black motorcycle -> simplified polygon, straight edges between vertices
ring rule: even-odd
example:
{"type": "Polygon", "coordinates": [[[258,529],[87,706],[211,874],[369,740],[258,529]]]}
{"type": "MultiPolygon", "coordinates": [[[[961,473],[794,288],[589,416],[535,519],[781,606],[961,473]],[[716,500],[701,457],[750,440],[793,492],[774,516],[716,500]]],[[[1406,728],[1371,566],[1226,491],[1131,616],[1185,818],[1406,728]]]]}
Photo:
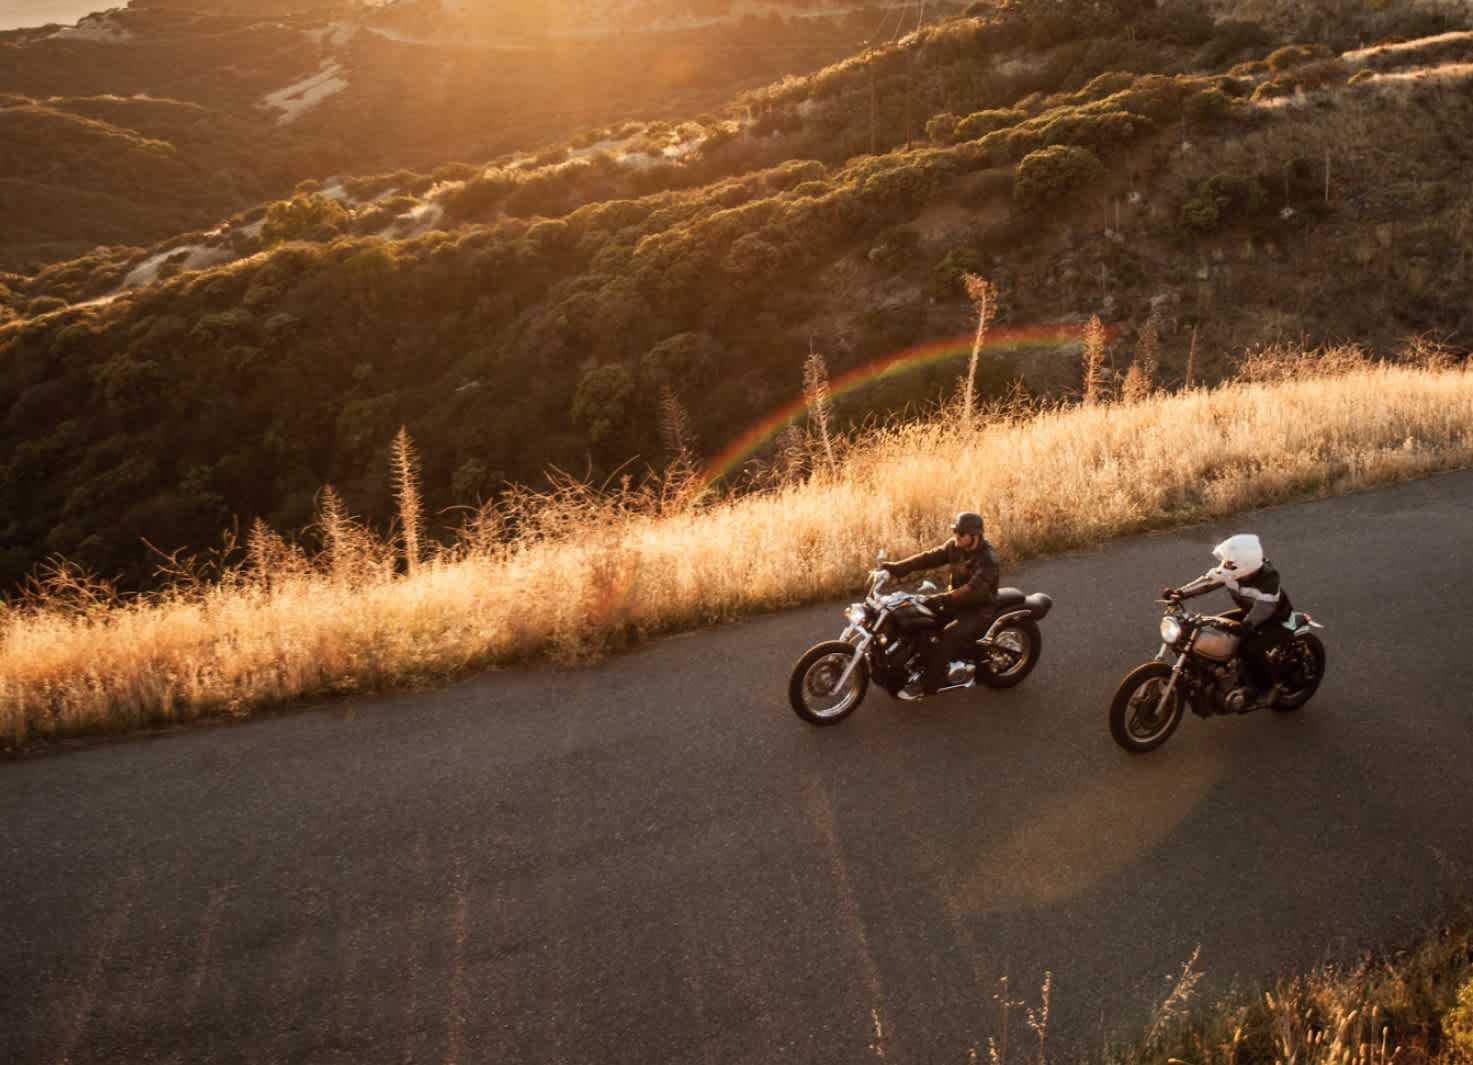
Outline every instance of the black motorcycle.
{"type": "MultiPolygon", "coordinates": [[[[794,665],[788,685],[790,704],[799,717],[815,725],[833,725],[849,715],[861,704],[871,680],[894,697],[912,680],[918,679],[947,622],[923,604],[924,597],[936,591],[934,583],[924,581],[919,591],[882,591],[890,576],[883,568],[871,572],[865,599],[846,608],[846,626],[838,640],[824,641],[807,650],[794,665]]],[[[996,599],[997,616],[985,633],[967,648],[962,658],[950,663],[943,692],[974,686],[978,682],[998,690],[1020,683],[1035,667],[1043,644],[1038,625],[1052,607],[1052,599],[1044,593],[1026,594],[1015,588],[1001,588],[996,599]]]]}
{"type": "MultiPolygon", "coordinates": [[[[1196,614],[1169,598],[1159,627],[1163,643],[1156,658],[1131,670],[1118,686],[1109,711],[1111,735],[1121,747],[1134,753],[1149,752],[1164,743],[1180,723],[1185,707],[1201,717],[1241,713],[1257,708],[1248,676],[1238,652],[1240,640],[1231,619],[1196,614]]],[[[1297,710],[1309,700],[1321,683],[1326,667],[1326,649],[1312,630],[1324,627],[1307,614],[1296,611],[1283,623],[1292,636],[1268,654],[1280,682],[1272,709],[1281,712],[1297,710]]]]}

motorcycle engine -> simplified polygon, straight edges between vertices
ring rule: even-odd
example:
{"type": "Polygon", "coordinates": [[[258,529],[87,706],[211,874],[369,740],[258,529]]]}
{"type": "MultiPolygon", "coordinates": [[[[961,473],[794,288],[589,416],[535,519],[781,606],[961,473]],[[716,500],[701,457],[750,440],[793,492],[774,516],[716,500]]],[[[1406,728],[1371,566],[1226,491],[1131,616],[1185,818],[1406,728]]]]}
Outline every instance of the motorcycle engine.
{"type": "Polygon", "coordinates": [[[1237,662],[1215,666],[1212,671],[1214,676],[1213,699],[1215,707],[1221,713],[1239,713],[1246,707],[1250,692],[1242,682],[1238,674],[1237,662]]]}
{"type": "Polygon", "coordinates": [[[876,683],[888,690],[897,691],[908,682],[910,670],[909,661],[914,654],[915,648],[911,640],[902,638],[888,642],[882,646],[872,646],[870,654],[871,673],[876,683]]]}

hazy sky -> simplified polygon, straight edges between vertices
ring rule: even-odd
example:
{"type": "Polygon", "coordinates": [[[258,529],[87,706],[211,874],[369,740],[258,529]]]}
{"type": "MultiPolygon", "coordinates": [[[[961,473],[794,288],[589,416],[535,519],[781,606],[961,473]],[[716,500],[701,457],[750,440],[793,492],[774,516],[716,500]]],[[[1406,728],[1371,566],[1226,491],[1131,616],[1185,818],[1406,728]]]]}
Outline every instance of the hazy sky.
{"type": "Polygon", "coordinates": [[[51,23],[70,25],[91,12],[126,6],[126,0],[0,0],[0,30],[39,26],[51,23]]]}

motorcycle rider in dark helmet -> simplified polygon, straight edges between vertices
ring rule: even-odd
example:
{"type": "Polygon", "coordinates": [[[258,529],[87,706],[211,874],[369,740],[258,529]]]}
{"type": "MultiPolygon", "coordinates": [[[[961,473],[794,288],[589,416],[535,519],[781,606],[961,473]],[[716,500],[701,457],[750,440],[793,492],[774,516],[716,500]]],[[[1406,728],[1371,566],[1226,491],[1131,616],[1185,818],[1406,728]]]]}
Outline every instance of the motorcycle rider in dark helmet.
{"type": "Polygon", "coordinates": [[[912,681],[898,694],[901,699],[916,700],[927,694],[935,694],[944,683],[949,661],[959,657],[961,649],[982,635],[994,615],[1000,572],[999,562],[993,546],[985,539],[983,517],[975,512],[961,512],[955,519],[952,538],[935,548],[892,563],[885,563],[880,567],[898,579],[913,572],[947,566],[950,571],[949,591],[925,598],[924,605],[946,624],[942,635],[928,662],[920,683],[912,681]]]}
{"type": "Polygon", "coordinates": [[[1274,704],[1279,692],[1276,675],[1268,656],[1271,650],[1288,642],[1292,634],[1283,626],[1293,610],[1289,597],[1282,587],[1279,573],[1266,556],[1258,535],[1245,533],[1232,536],[1216,546],[1212,552],[1220,564],[1181,588],[1164,588],[1162,598],[1175,601],[1205,594],[1226,587],[1236,607],[1222,616],[1231,619],[1235,632],[1240,636],[1239,651],[1258,696],[1247,708],[1255,709],[1274,704]]]}

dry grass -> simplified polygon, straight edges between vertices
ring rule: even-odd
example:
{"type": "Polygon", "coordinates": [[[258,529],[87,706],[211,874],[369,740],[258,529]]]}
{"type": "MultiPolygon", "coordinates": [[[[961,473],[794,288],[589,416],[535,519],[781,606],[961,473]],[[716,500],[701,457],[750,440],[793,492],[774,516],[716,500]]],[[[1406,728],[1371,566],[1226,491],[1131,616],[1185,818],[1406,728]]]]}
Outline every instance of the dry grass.
{"type": "Polygon", "coordinates": [[[1465,917],[1430,931],[1408,949],[1340,965],[1327,964],[1280,978],[1271,989],[1235,992],[1223,1001],[1191,1010],[1162,1006],[1148,1036],[1130,1051],[1105,1055],[1115,1065],[1421,1065],[1434,1061],[1454,1065],[1464,1057],[1461,1002],[1473,1002],[1473,929],[1465,917]],[[1163,1026],[1160,1012],[1172,1012],[1163,1026]]]}
{"type": "Polygon", "coordinates": [[[329,550],[310,560],[264,528],[253,531],[249,564],[211,581],[185,581],[168,592],[122,602],[68,576],[24,602],[0,608],[0,742],[13,747],[74,735],[171,723],[350,691],[382,690],[435,682],[475,669],[540,659],[576,662],[619,649],[640,638],[850,593],[880,546],[899,553],[934,542],[957,507],[980,508],[1006,561],[1046,554],[1283,500],[1342,492],[1473,462],[1473,374],[1426,357],[1421,365],[1371,365],[1353,349],[1314,353],[1269,350],[1244,359],[1242,380],[1213,390],[987,415],[970,424],[948,417],[883,428],[851,441],[834,441],[835,465],[744,497],[708,493],[689,505],[690,485],[602,493],[572,483],[544,496],[522,495],[473,516],[456,546],[419,558],[410,577],[396,547],[353,524],[335,495],[325,492],[321,528],[329,550]]]}

